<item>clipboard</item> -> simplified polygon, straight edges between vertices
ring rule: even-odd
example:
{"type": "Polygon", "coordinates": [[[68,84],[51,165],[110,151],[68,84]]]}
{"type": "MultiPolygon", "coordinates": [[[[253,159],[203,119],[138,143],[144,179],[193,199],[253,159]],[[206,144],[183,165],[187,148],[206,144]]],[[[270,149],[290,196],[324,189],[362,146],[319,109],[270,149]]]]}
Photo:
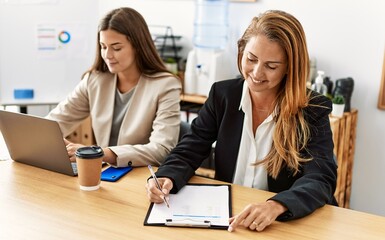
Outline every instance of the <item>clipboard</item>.
{"type": "Polygon", "coordinates": [[[227,230],[229,225],[228,219],[232,216],[231,185],[227,184],[188,184],[176,194],[170,194],[169,199],[170,209],[163,203],[156,204],[151,202],[144,221],[144,226],[156,226],[179,227],[207,228],[214,229],[222,229],[227,230]]]}

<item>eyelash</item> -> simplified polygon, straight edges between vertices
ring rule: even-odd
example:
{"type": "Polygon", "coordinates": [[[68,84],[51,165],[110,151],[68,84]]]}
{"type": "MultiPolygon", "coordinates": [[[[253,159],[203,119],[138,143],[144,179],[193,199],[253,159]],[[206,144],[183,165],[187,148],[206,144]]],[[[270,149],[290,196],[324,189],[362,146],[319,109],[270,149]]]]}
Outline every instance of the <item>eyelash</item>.
{"type": "MultiPolygon", "coordinates": [[[[115,48],[117,49],[111,48],[115,51],[119,51],[122,49],[120,48],[115,48]]],[[[106,50],[108,48],[101,46],[102,51],[103,50],[106,50]]]]}
{"type": "MultiPolygon", "coordinates": [[[[259,61],[257,59],[253,59],[247,58],[248,61],[253,63],[254,62],[259,61]]],[[[272,70],[275,70],[277,68],[275,67],[271,67],[268,65],[266,65],[266,67],[272,70]]]]}

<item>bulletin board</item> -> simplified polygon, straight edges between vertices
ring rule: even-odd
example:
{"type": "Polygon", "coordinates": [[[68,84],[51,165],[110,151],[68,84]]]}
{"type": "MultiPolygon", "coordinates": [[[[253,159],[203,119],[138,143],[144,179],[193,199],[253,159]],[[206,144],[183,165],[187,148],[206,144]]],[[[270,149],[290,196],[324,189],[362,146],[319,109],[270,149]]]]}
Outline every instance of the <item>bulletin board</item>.
{"type": "Polygon", "coordinates": [[[34,103],[58,102],[64,99],[73,89],[80,80],[82,75],[92,64],[95,53],[97,28],[99,15],[97,1],[90,0],[0,0],[0,104],[7,104],[30,101],[34,103]],[[33,89],[33,98],[25,101],[14,97],[14,89],[33,89]]]}

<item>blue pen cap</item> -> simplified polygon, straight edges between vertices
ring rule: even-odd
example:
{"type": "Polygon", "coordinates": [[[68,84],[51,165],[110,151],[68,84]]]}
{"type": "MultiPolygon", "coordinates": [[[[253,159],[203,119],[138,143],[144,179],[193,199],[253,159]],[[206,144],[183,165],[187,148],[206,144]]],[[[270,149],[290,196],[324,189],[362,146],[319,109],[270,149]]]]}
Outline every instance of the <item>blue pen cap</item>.
{"type": "Polygon", "coordinates": [[[33,99],[34,97],[34,90],[32,89],[14,89],[14,98],[17,99],[33,99]]]}

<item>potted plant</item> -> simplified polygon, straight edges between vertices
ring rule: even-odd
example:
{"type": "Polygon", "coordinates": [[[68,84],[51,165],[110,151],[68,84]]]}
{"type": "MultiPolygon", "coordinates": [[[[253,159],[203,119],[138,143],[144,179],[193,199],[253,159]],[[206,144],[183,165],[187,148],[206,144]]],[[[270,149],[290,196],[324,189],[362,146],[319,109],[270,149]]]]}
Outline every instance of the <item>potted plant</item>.
{"type": "Polygon", "coordinates": [[[331,115],[337,117],[342,117],[344,113],[345,104],[345,100],[343,96],[341,95],[335,95],[333,99],[332,100],[332,111],[331,115]]]}
{"type": "Polygon", "coordinates": [[[175,74],[179,73],[178,72],[178,67],[177,62],[174,58],[170,57],[166,59],[165,58],[164,63],[165,65],[168,70],[175,74]]]}

